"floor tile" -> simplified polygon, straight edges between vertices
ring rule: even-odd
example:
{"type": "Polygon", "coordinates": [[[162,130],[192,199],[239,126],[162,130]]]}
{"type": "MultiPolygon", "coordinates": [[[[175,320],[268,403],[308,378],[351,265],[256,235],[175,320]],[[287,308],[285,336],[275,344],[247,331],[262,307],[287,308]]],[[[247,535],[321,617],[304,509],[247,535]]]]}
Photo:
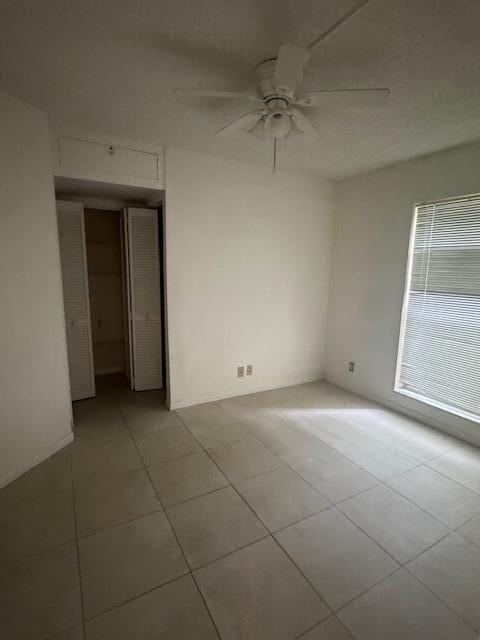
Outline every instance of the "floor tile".
{"type": "Polygon", "coordinates": [[[185,576],[108,612],[86,623],[87,640],[218,640],[218,636],[200,595],[191,577],[185,576]]]}
{"type": "Polygon", "coordinates": [[[334,616],[332,616],[325,621],[321,623],[313,629],[300,637],[299,640],[354,640],[353,636],[348,631],[344,625],[334,616]]]}
{"type": "Polygon", "coordinates": [[[272,531],[276,531],[330,506],[328,501],[291,470],[282,468],[241,482],[237,484],[238,490],[263,522],[272,531]]]}
{"type": "Polygon", "coordinates": [[[339,443],[367,437],[364,431],[347,420],[343,419],[336,413],[308,407],[292,413],[292,417],[304,430],[317,438],[322,442],[330,446],[334,446],[339,443]]]}
{"type": "Polygon", "coordinates": [[[376,485],[378,481],[369,474],[360,468],[332,450],[325,451],[299,464],[292,465],[294,469],[310,484],[328,498],[332,502],[338,502],[376,485]]]}
{"type": "Polygon", "coordinates": [[[276,411],[290,408],[298,405],[298,397],[291,391],[289,387],[285,387],[283,388],[273,389],[257,393],[256,396],[261,406],[267,408],[272,409],[276,411]]]}
{"type": "Polygon", "coordinates": [[[346,408],[344,407],[355,408],[361,408],[369,405],[368,401],[337,386],[325,381],[314,381],[312,382],[294,386],[289,388],[294,393],[308,402],[310,406],[327,409],[346,408]]]}
{"type": "Polygon", "coordinates": [[[6,640],[42,640],[80,623],[82,616],[76,545],[72,543],[51,549],[3,566],[0,572],[0,597],[1,609],[0,636],[6,640]]]}
{"type": "Polygon", "coordinates": [[[457,528],[480,512],[480,495],[452,481],[443,475],[427,467],[423,466],[406,473],[389,482],[390,486],[429,513],[452,528],[457,528]]]}
{"type": "Polygon", "coordinates": [[[142,468],[115,476],[103,478],[87,479],[78,482],[75,488],[75,506],[78,536],[82,537],[152,512],[162,508],[146,473],[142,468]]]}
{"type": "Polygon", "coordinates": [[[0,490],[0,507],[17,502],[34,498],[44,495],[48,495],[56,491],[69,490],[71,487],[71,472],[70,449],[66,448],[57,453],[7,485],[0,490]]]}
{"type": "Polygon", "coordinates": [[[74,480],[76,483],[79,479],[90,478],[97,478],[116,475],[122,473],[142,468],[142,463],[132,439],[124,439],[102,443],[97,446],[81,447],[72,446],[72,461],[74,480]]]}
{"type": "Polygon", "coordinates": [[[157,512],[118,526],[80,540],[79,545],[84,608],[86,617],[92,617],[179,576],[188,571],[165,515],[161,512],[157,512]]]}
{"type": "Polygon", "coordinates": [[[93,420],[99,420],[101,419],[107,421],[114,419],[118,419],[122,417],[119,408],[113,399],[100,398],[98,395],[97,397],[74,402],[73,405],[73,414],[75,426],[79,426],[87,423],[93,420]]]}
{"type": "Polygon", "coordinates": [[[228,481],[208,455],[204,452],[200,452],[149,467],[148,473],[155,488],[164,506],[171,506],[178,503],[210,492],[228,485],[228,481]]]}
{"type": "MultiPolygon", "coordinates": [[[[122,413],[118,407],[113,401],[109,402],[102,401],[95,404],[88,405],[80,403],[78,407],[76,401],[73,405],[73,421],[75,431],[83,430],[84,426],[87,430],[91,427],[103,423],[102,427],[108,430],[110,424],[115,423],[125,424],[122,413]]],[[[93,401],[98,400],[95,398],[89,398],[93,401]]]]}
{"type": "Polygon", "coordinates": [[[155,408],[136,407],[135,409],[127,412],[126,417],[128,427],[135,437],[147,437],[167,429],[178,426],[182,426],[182,422],[174,411],[169,411],[168,409],[159,407],[155,408]]]}
{"type": "Polygon", "coordinates": [[[292,464],[297,463],[325,450],[325,445],[312,435],[301,430],[292,422],[280,416],[272,417],[268,420],[255,425],[250,425],[249,428],[253,435],[272,451],[288,464],[292,464]]]}
{"type": "Polygon", "coordinates": [[[277,539],[295,563],[303,572],[331,608],[336,610],[393,571],[398,565],[377,545],[345,517],[335,509],[329,509],[289,527],[276,534],[277,539]]]}
{"type": "Polygon", "coordinates": [[[472,446],[466,446],[454,450],[428,463],[429,466],[455,481],[480,494],[480,449],[472,446]]]}
{"type": "Polygon", "coordinates": [[[325,605],[291,561],[270,537],[252,545],[195,572],[197,580],[223,640],[291,640],[327,616],[329,612],[325,605]]]}
{"type": "Polygon", "coordinates": [[[75,448],[82,447],[96,446],[113,441],[127,440],[131,439],[130,433],[120,413],[118,418],[111,420],[99,419],[95,420],[91,420],[86,423],[74,428],[75,448]]]}
{"type": "Polygon", "coordinates": [[[129,423],[131,419],[142,413],[145,415],[150,414],[151,416],[161,414],[171,413],[166,407],[164,391],[156,390],[148,392],[132,392],[118,399],[118,404],[125,419],[129,423]]]}
{"type": "Polygon", "coordinates": [[[348,413],[348,419],[362,428],[372,437],[386,443],[420,462],[424,462],[441,455],[459,446],[458,440],[400,414],[374,406],[374,408],[348,413]]]}
{"type": "Polygon", "coordinates": [[[270,408],[259,406],[259,407],[244,413],[240,419],[253,433],[261,435],[266,439],[275,436],[275,433],[280,432],[286,428],[296,428],[295,423],[286,416],[283,412],[270,408]]]}
{"type": "Polygon", "coordinates": [[[446,606],[402,568],[340,611],[337,615],[358,640],[477,640],[477,635],[446,606]]]}
{"type": "Polygon", "coordinates": [[[75,529],[73,509],[73,499],[71,491],[60,491],[49,496],[21,502],[0,509],[0,564],[19,559],[24,556],[75,540],[75,529]]]}
{"type": "Polygon", "coordinates": [[[181,409],[177,411],[181,419],[188,427],[198,441],[206,448],[210,448],[243,438],[246,434],[246,430],[244,426],[217,403],[209,403],[205,404],[181,409]]]}
{"type": "Polygon", "coordinates": [[[296,396],[301,400],[306,401],[310,407],[324,407],[323,403],[326,397],[326,392],[325,394],[326,387],[321,381],[314,381],[289,387],[290,392],[296,396]]]}
{"type": "Polygon", "coordinates": [[[408,569],[424,584],[463,618],[468,623],[480,632],[480,549],[456,534],[452,534],[414,560],[408,565],[408,569]]]}
{"type": "Polygon", "coordinates": [[[189,563],[193,567],[198,567],[250,543],[268,534],[268,532],[233,488],[229,487],[169,508],[168,513],[173,527],[189,563]]]}
{"type": "Polygon", "coordinates": [[[418,461],[398,451],[386,447],[369,438],[359,438],[357,439],[338,443],[334,446],[340,453],[375,477],[384,481],[392,478],[418,466],[418,461]]]}
{"type": "Polygon", "coordinates": [[[145,465],[149,466],[160,462],[164,462],[197,452],[201,450],[200,446],[185,427],[180,427],[172,428],[159,432],[153,436],[135,438],[137,445],[145,465]]]}
{"type": "Polygon", "coordinates": [[[480,515],[467,523],[457,531],[464,537],[475,544],[480,548],[480,515]]]}
{"type": "Polygon", "coordinates": [[[245,395],[228,398],[218,401],[219,405],[232,415],[236,416],[239,419],[253,411],[255,411],[261,408],[261,404],[256,395],[254,394],[245,395]]]}
{"type": "Polygon", "coordinates": [[[282,466],[283,462],[254,437],[248,436],[245,439],[219,446],[210,450],[210,454],[228,478],[232,481],[239,481],[282,466]]]}
{"type": "Polygon", "coordinates": [[[338,508],[357,524],[361,529],[367,533],[402,564],[407,562],[450,532],[447,527],[404,498],[385,486],[379,486],[340,504],[338,508]]]}

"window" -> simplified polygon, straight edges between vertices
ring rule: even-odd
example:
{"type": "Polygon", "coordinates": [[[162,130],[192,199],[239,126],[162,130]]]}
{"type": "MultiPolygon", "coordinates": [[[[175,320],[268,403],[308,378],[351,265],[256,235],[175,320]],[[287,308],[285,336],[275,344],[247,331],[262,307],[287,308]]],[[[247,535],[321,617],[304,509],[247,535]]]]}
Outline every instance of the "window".
{"type": "Polygon", "coordinates": [[[395,387],[396,391],[464,417],[480,422],[480,195],[458,199],[418,205],[415,210],[410,246],[407,279],[402,315],[395,387]]]}

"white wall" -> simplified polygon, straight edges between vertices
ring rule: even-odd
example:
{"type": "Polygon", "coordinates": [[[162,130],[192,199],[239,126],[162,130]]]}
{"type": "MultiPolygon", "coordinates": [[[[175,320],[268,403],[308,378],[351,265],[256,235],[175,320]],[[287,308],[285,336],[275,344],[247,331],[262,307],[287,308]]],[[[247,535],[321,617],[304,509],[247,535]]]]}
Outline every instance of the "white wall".
{"type": "Polygon", "coordinates": [[[321,378],[324,372],[324,353],[328,296],[333,186],[330,182],[300,174],[279,172],[274,175],[267,169],[197,153],[168,149],[166,160],[166,266],[171,405],[177,407],[229,396],[321,378]],[[254,365],[254,375],[240,380],[236,376],[237,365],[249,363],[254,365]]]}
{"type": "Polygon", "coordinates": [[[0,349],[0,487],[72,440],[71,411],[58,240],[47,122],[43,114],[1,91],[0,96],[0,349]]]}
{"type": "Polygon", "coordinates": [[[480,425],[431,407],[393,392],[401,309],[403,297],[410,230],[414,204],[423,201],[480,192],[480,144],[477,143],[436,154],[372,173],[347,179],[337,185],[330,308],[328,337],[327,378],[348,389],[422,418],[433,425],[480,443],[480,425]],[[349,361],[355,361],[355,373],[348,373],[349,361]]]}

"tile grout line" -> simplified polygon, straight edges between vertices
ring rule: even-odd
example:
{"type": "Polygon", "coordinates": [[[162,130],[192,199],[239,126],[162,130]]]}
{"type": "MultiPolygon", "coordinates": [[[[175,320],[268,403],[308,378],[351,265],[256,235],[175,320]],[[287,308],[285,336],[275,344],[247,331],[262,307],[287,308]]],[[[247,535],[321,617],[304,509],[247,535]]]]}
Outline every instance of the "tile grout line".
{"type": "Polygon", "coordinates": [[[397,563],[398,567],[372,586],[353,598],[334,612],[336,613],[340,611],[375,587],[398,571],[403,570],[407,571],[412,578],[421,584],[438,600],[445,605],[455,616],[461,620],[471,628],[472,627],[460,614],[450,607],[450,605],[442,600],[435,592],[431,590],[429,586],[421,581],[408,567],[409,564],[444,540],[452,533],[451,531],[446,534],[404,563],[402,563],[395,558],[367,532],[363,530],[360,526],[350,519],[348,515],[340,511],[340,513],[346,517],[386,553],[397,563]]]}
{"type": "Polygon", "coordinates": [[[358,524],[346,513],[344,512],[335,505],[333,506],[338,512],[340,514],[349,520],[355,527],[361,531],[373,542],[387,554],[398,566],[402,568],[409,562],[416,558],[420,555],[434,546],[439,542],[450,535],[450,531],[443,535],[437,540],[423,550],[417,554],[412,558],[403,563],[400,561],[379,542],[368,532],[366,531],[358,524]]]}
{"type": "Polygon", "coordinates": [[[344,629],[353,640],[357,640],[357,637],[353,635],[353,634],[338,617],[335,613],[333,613],[323,620],[299,635],[292,640],[301,640],[306,637],[309,633],[313,631],[318,627],[326,623],[330,620],[335,619],[340,626],[344,629]]]}
{"type": "MultiPolygon", "coordinates": [[[[217,469],[226,477],[229,482],[229,485],[235,492],[253,515],[260,523],[264,527],[268,534],[265,538],[271,535],[268,528],[264,524],[252,508],[246,501],[235,486],[232,480],[225,475],[223,471],[217,463],[212,457],[207,449],[203,449],[206,454],[217,469]]],[[[186,423],[180,418],[187,429],[191,434],[194,439],[202,446],[195,436],[191,431],[186,423]]],[[[254,544],[255,541],[244,546],[250,546],[250,544],[254,544]]],[[[263,539],[264,538],[260,538],[256,541],[263,539]]],[[[216,490],[220,491],[221,489],[216,490]]]]}
{"type": "MultiPolygon", "coordinates": [[[[462,441],[457,436],[448,436],[458,441],[458,444],[436,456],[434,456],[425,460],[421,460],[395,445],[390,442],[379,437],[372,436],[370,432],[365,429],[362,425],[357,423],[353,418],[349,417],[343,418],[351,425],[363,432],[362,433],[361,438],[365,438],[369,440],[372,440],[377,444],[393,452],[397,452],[412,459],[417,461],[421,464],[425,464],[451,452],[468,444],[462,441]]],[[[418,421],[421,425],[435,431],[436,430],[418,421]]],[[[371,410],[376,410],[375,407],[368,409],[371,410]]]]}
{"type": "MultiPolygon", "coordinates": [[[[457,530],[456,528],[442,521],[436,516],[428,511],[409,497],[403,494],[395,488],[386,483],[383,483],[387,489],[389,489],[395,493],[400,497],[406,500],[431,518],[435,520],[440,524],[448,528],[449,530],[449,534],[457,530]]],[[[479,511],[473,518],[477,517],[480,513],[480,509],[479,511]]],[[[458,525],[461,527],[462,525],[458,525]]]]}
{"type": "MultiPolygon", "coordinates": [[[[92,616],[85,618],[85,623],[88,623],[112,612],[132,602],[140,599],[145,596],[163,588],[192,574],[188,570],[183,573],[159,585],[150,588],[143,592],[133,596],[98,613],[92,616]]],[[[48,638],[48,640],[54,640],[52,639],[48,638]]]]}
{"type": "Polygon", "coordinates": [[[445,601],[417,576],[412,572],[408,566],[409,562],[402,568],[414,579],[426,589],[432,595],[442,604],[447,607],[448,610],[459,619],[467,626],[471,629],[477,634],[479,633],[480,629],[477,629],[461,615],[461,614],[451,607],[451,605],[445,601]]]}
{"type": "MultiPolygon", "coordinates": [[[[165,511],[163,507],[159,502],[159,507],[150,511],[141,514],[129,519],[109,525],[107,527],[96,530],[88,533],[81,536],[78,536],[78,540],[84,540],[92,537],[120,527],[124,525],[129,524],[138,520],[157,513],[165,511]]],[[[150,478],[147,477],[147,478],[150,483],[150,478]]]]}
{"type": "Polygon", "coordinates": [[[480,513],[479,513],[470,518],[466,521],[453,530],[453,532],[458,534],[468,542],[471,544],[475,545],[476,547],[480,548],[480,544],[478,544],[474,542],[465,536],[461,533],[460,534],[460,529],[470,524],[480,516],[480,513]]]}
{"type": "MultiPolygon", "coordinates": [[[[378,582],[374,585],[370,587],[366,590],[357,596],[346,604],[339,608],[338,611],[339,611],[365,593],[381,582],[385,579],[386,579],[401,568],[403,568],[408,571],[409,575],[410,575],[415,579],[417,580],[416,576],[409,571],[409,569],[405,565],[411,562],[420,555],[421,555],[430,549],[454,531],[463,526],[472,520],[476,518],[478,514],[474,516],[464,523],[460,525],[457,529],[451,529],[451,527],[440,521],[434,516],[431,514],[427,512],[414,502],[405,496],[404,496],[397,491],[392,487],[389,486],[385,481],[378,479],[378,484],[375,486],[382,485],[383,485],[390,489],[394,491],[399,495],[410,502],[415,506],[423,511],[431,517],[432,517],[439,522],[445,526],[452,530],[450,531],[445,536],[438,540],[421,552],[415,556],[406,563],[403,564],[394,559],[395,561],[399,566],[387,576],[378,582]]],[[[201,450],[205,452],[216,467],[219,468],[216,462],[211,457],[209,454],[208,449],[205,448],[198,440],[191,431],[188,426],[184,423],[182,419],[178,416],[182,423],[187,429],[192,436],[199,444],[201,448],[201,450]]],[[[325,498],[325,496],[309,483],[294,469],[292,468],[290,464],[286,463],[285,466],[279,467],[282,468],[289,468],[305,482],[314,489],[317,493],[325,498]]],[[[231,486],[245,503],[247,506],[257,518],[259,518],[258,517],[250,506],[245,500],[241,494],[240,494],[235,486],[232,481],[229,481],[229,485],[226,486],[231,486]]],[[[419,467],[424,466],[428,468],[428,469],[432,469],[433,468],[429,467],[427,462],[418,462],[420,463],[415,467],[414,468],[401,473],[399,476],[395,476],[396,478],[404,474],[402,473],[408,473],[408,471],[419,468],[419,467]]],[[[390,555],[384,548],[379,545],[377,541],[372,538],[369,534],[364,531],[354,522],[352,522],[358,529],[362,530],[364,534],[368,536],[376,544],[381,548],[389,555],[390,555]]],[[[133,441],[134,441],[134,445],[136,446],[136,443],[132,433],[128,425],[128,423],[120,407],[120,409],[123,419],[127,425],[128,430],[133,441]]],[[[466,487],[463,485],[450,478],[444,474],[435,469],[432,470],[436,471],[445,477],[454,482],[460,486],[469,490],[472,491],[469,487],[466,487]]],[[[148,472],[148,469],[143,461],[143,458],[140,457],[143,465],[143,469],[144,469],[146,473],[150,483],[151,484],[153,485],[151,478],[148,472]]],[[[286,553],[278,542],[272,534],[273,533],[277,533],[283,530],[284,529],[280,529],[275,532],[271,532],[269,536],[265,536],[265,538],[261,538],[261,539],[265,539],[268,537],[272,537],[275,541],[280,547],[286,553]]],[[[275,452],[270,449],[270,447],[260,440],[261,439],[256,438],[255,434],[254,434],[250,432],[250,434],[260,442],[276,456],[275,452]]],[[[424,585],[438,600],[444,604],[450,609],[447,604],[442,601],[437,595],[430,591],[430,590],[427,585],[424,585]]],[[[345,457],[350,463],[354,464],[360,468],[360,469],[364,470],[363,468],[358,465],[356,465],[356,463],[345,456],[342,457],[345,457]]],[[[161,505],[162,505],[164,509],[165,511],[165,508],[156,491],[155,487],[153,487],[153,489],[158,498],[161,505]]],[[[342,455],[342,453],[336,450],[332,447],[329,448],[332,448],[338,455],[342,455]]],[[[273,471],[271,470],[267,471],[257,475],[263,475],[266,473],[270,473],[273,471]]],[[[290,559],[300,572],[303,574],[292,559],[290,557],[290,559]]],[[[183,550],[177,539],[177,543],[184,556],[183,551],[183,550]]],[[[461,619],[464,619],[456,613],[456,612],[452,610],[455,615],[461,619]]],[[[258,540],[251,543],[249,543],[246,547],[251,546],[251,545],[256,543],[258,540]]],[[[328,447],[329,445],[325,443],[318,438],[317,439],[323,444],[324,444],[328,447]]],[[[236,552],[238,550],[235,550],[225,555],[231,555],[231,554],[236,552]]],[[[340,504],[346,500],[351,499],[347,497],[344,501],[340,501],[340,502],[336,504],[340,504]]],[[[290,526],[294,526],[296,523],[293,523],[284,528],[288,528],[290,526]]],[[[198,590],[199,590],[199,588],[195,580],[192,575],[192,579],[193,578],[198,590]]],[[[218,558],[214,560],[211,562],[213,563],[222,558],[218,558]]],[[[350,520],[347,515],[340,511],[340,513],[341,513],[350,520]]],[[[436,457],[441,457],[446,454],[444,453],[443,453],[436,457]]],[[[77,537],[77,554],[78,552],[78,535],[77,537]]],[[[241,425],[242,423],[248,430],[248,427],[243,423],[239,421],[241,425]]],[[[220,488],[213,491],[214,492],[221,490],[223,488],[220,488]]],[[[316,514],[310,514],[307,518],[312,516],[316,514]]],[[[305,518],[301,519],[297,523],[303,521],[305,518]]],[[[173,532],[173,528],[169,520],[169,522],[173,532]]],[[[203,566],[207,566],[212,563],[208,563],[207,565],[202,565],[203,568],[203,566]]],[[[428,461],[429,462],[437,458],[432,458],[432,459],[428,461]]],[[[220,468],[220,472],[224,475],[222,470],[220,468]]],[[[138,447],[136,447],[138,453],[140,456],[138,449],[138,447]]],[[[336,506],[334,503],[333,508],[337,508],[336,507],[336,506]]],[[[324,510],[320,510],[317,514],[323,511],[324,510]]],[[[379,443],[383,446],[386,446],[382,443],[379,443]]],[[[362,492],[367,491],[371,489],[367,489],[362,492]]],[[[186,457],[184,456],[180,456],[179,458],[186,457]]],[[[302,634],[303,635],[309,631],[307,631],[302,634]]],[[[236,419],[237,419],[236,416],[232,416],[236,419]]],[[[400,450],[399,451],[400,453],[404,453],[400,450]]],[[[189,455],[196,455],[194,454],[186,454],[189,455]]],[[[203,599],[203,596],[200,592],[200,594],[203,599]]],[[[192,574],[192,571],[188,573],[192,574]]],[[[82,612],[83,610],[83,604],[82,606],[82,612]]],[[[332,508],[333,507],[326,507],[328,508],[332,508]]],[[[176,535],[174,533],[175,537],[176,539],[176,535]]],[[[189,566],[187,562],[187,567],[189,566]]],[[[80,571],[80,566],[79,568],[79,573],[80,571]]],[[[317,592],[315,588],[314,590],[316,592],[317,592]]],[[[467,622],[466,625],[467,623],[470,628],[470,626],[467,622]]],[[[335,617],[337,616],[334,613],[335,617]]],[[[170,461],[166,461],[164,462],[168,462],[170,461]]],[[[159,463],[157,464],[161,464],[163,463],[159,463]]],[[[153,466],[155,465],[151,465],[149,466],[153,466]]],[[[369,473],[368,471],[367,469],[367,473],[369,473]]],[[[207,494],[203,494],[201,495],[205,495],[207,494]]],[[[202,496],[198,496],[196,497],[200,497],[202,496]]],[[[144,516],[140,516],[138,517],[142,517],[144,516]]],[[[286,554],[289,558],[288,554],[286,554]]],[[[227,556],[223,556],[221,557],[225,557],[227,556]]],[[[160,587],[156,587],[154,588],[158,588],[160,587]]],[[[322,597],[320,593],[320,597],[322,597]]],[[[229,480],[228,477],[227,480],[229,480]]],[[[261,520],[260,517],[259,520],[261,520]]],[[[403,454],[406,455],[408,454],[403,454]]],[[[253,476],[256,477],[258,476],[253,476]]],[[[72,480],[73,482],[73,477],[72,480]]],[[[248,480],[250,479],[249,477],[248,480]]],[[[72,489],[73,491],[73,486],[72,489]]],[[[208,492],[211,493],[213,492],[208,492]]],[[[477,492],[472,492],[475,493],[477,492]]],[[[358,495],[360,494],[355,494],[358,495]]],[[[351,496],[354,497],[356,496],[351,496]]],[[[175,505],[170,505],[173,506],[175,505]]],[[[57,545],[60,546],[62,545],[57,545]]],[[[186,575],[188,574],[183,574],[186,575]]],[[[179,578],[174,578],[177,579],[179,578]]],[[[310,583],[308,580],[307,581],[310,583]]],[[[313,584],[312,587],[313,589],[313,584]]],[[[143,595],[145,594],[140,594],[143,595]]],[[[136,596],[139,597],[141,596],[136,596]]],[[[216,629],[216,624],[215,627],[216,629]]]]}
{"type": "MultiPolygon", "coordinates": [[[[402,568],[406,569],[405,565],[399,562],[371,536],[354,522],[345,514],[337,508],[336,504],[333,504],[330,508],[334,508],[338,512],[346,517],[352,524],[354,526],[364,533],[370,540],[380,548],[395,562],[396,566],[395,568],[379,581],[369,587],[350,601],[338,609],[339,610],[351,603],[355,600],[363,595],[382,582],[386,579],[391,576],[396,572],[401,570],[402,568]]],[[[270,537],[272,537],[275,542],[286,555],[301,574],[312,588],[319,596],[329,610],[333,611],[334,616],[336,613],[336,611],[332,610],[330,606],[326,602],[321,594],[314,586],[298,566],[287,552],[280,544],[273,533],[270,531],[270,537]]],[[[385,487],[390,488],[385,482],[373,476],[371,476],[379,482],[373,487],[371,487],[359,493],[363,493],[372,489],[376,486],[382,485],[385,487]]],[[[429,547],[416,556],[417,557],[434,546],[439,542],[451,534],[450,530],[445,536],[436,541],[429,547]]],[[[359,468],[364,471],[361,467],[341,454],[341,453],[336,451],[334,448],[327,445],[327,447],[331,449],[336,453],[344,458],[359,468]]],[[[180,419],[185,426],[195,439],[198,441],[185,422],[179,417],[180,419]]],[[[423,463],[419,463],[415,468],[421,467],[423,463]]],[[[239,493],[235,486],[232,484],[233,487],[237,493],[239,493]]],[[[311,514],[311,516],[307,516],[307,518],[314,515],[318,515],[321,511],[316,514],[311,514]]],[[[419,507],[414,502],[409,501],[415,506],[419,507]]],[[[250,510],[254,513],[250,506],[246,503],[250,510]]],[[[246,502],[244,498],[239,494],[245,503],[246,502]]],[[[215,461],[216,460],[212,460],[217,467],[218,467],[215,461]]],[[[208,450],[204,449],[204,451],[208,454],[208,450]]],[[[284,528],[287,528],[294,525],[289,525],[284,528]]],[[[443,525],[445,523],[441,523],[435,518],[439,523],[443,525]]],[[[249,546],[255,542],[245,545],[249,546]]],[[[413,558],[407,562],[411,562],[414,558],[413,558]]],[[[199,442],[200,446],[204,446],[199,442]]],[[[301,520],[295,524],[303,521],[301,520]]],[[[292,471],[296,472],[293,468],[292,471]]],[[[426,511],[425,513],[430,516],[426,511]]],[[[289,464],[287,466],[291,468],[289,464]]],[[[319,493],[314,487],[312,487],[319,493]]],[[[234,551],[230,553],[236,553],[234,551]]],[[[212,459],[211,456],[208,457],[212,459]]],[[[351,497],[356,497],[355,495],[351,497]]],[[[267,447],[270,451],[269,447],[267,447]]],[[[371,475],[368,471],[369,475],[371,475]]],[[[359,494],[355,494],[358,496],[359,494]]],[[[348,500],[348,498],[344,500],[348,500]]],[[[257,518],[256,514],[254,514],[257,518]]],[[[215,560],[211,562],[215,562],[215,560]]],[[[263,443],[265,447],[265,444],[263,443]]],[[[316,456],[311,456],[314,457],[316,456]]],[[[262,475],[264,474],[259,474],[262,475]]],[[[322,495],[324,494],[319,494],[322,495]]],[[[329,508],[325,509],[326,510],[329,508]]],[[[279,532],[274,532],[277,533],[279,532]]],[[[227,554],[230,555],[232,554],[227,554]]]]}
{"type": "MultiPolygon", "coordinates": [[[[219,639],[222,639],[213,616],[201,591],[194,576],[192,569],[189,563],[175,531],[173,525],[153,482],[135,441],[123,412],[120,408],[124,420],[126,424],[143,465],[143,467],[155,494],[163,508],[163,512],[167,521],[178,548],[183,558],[186,567],[188,571],[185,575],[190,575],[193,582],[203,602],[214,629],[219,639]]],[[[184,424],[180,417],[178,416],[179,420],[184,424]]]]}
{"type": "Polygon", "coordinates": [[[70,449],[69,454],[70,461],[71,481],[72,500],[75,537],[75,541],[77,561],[77,565],[79,580],[80,601],[81,611],[81,624],[84,637],[86,637],[85,616],[85,609],[83,585],[82,573],[80,557],[80,549],[78,533],[77,518],[76,502],[74,481],[72,452],[70,449]]]}
{"type": "MultiPolygon", "coordinates": [[[[372,490],[381,485],[391,490],[427,515],[435,520],[440,524],[449,528],[451,533],[464,525],[465,523],[456,528],[442,521],[436,516],[425,509],[409,497],[402,494],[388,483],[410,472],[423,467],[435,471],[429,467],[424,463],[420,463],[416,466],[391,478],[383,480],[374,475],[369,471],[361,467],[355,462],[333,449],[334,452],[343,457],[349,462],[353,464],[363,471],[367,473],[376,481],[376,484],[339,501],[334,502],[322,493],[306,479],[290,464],[288,466],[313,488],[328,500],[335,506],[340,505],[349,500],[357,497],[372,490]]],[[[474,491],[452,480],[455,484],[464,489],[471,491],[476,495],[480,495],[474,491]]],[[[480,511],[466,522],[469,522],[480,515],[480,511]]],[[[299,463],[314,459],[318,456],[312,456],[299,463]]],[[[446,475],[440,474],[447,479],[450,480],[446,475]]]]}
{"type": "MultiPolygon", "coordinates": [[[[365,534],[368,538],[382,549],[388,556],[392,558],[397,565],[395,569],[373,585],[369,587],[336,610],[334,611],[333,615],[336,616],[336,613],[347,606],[385,580],[393,575],[393,574],[402,569],[406,570],[414,579],[418,580],[414,574],[408,569],[407,564],[414,560],[424,553],[428,551],[447,537],[456,530],[447,525],[421,507],[412,500],[398,492],[394,488],[389,486],[386,481],[374,476],[366,469],[365,469],[355,462],[356,461],[351,460],[333,447],[323,441],[319,438],[317,438],[320,442],[356,466],[363,471],[367,472],[370,475],[377,481],[377,484],[364,490],[337,503],[332,503],[332,507],[347,518],[352,524],[365,534]],[[365,531],[355,522],[339,509],[337,509],[337,505],[340,505],[350,499],[352,499],[381,485],[393,491],[429,516],[436,520],[440,524],[448,528],[449,532],[424,549],[406,562],[407,563],[401,563],[385,549],[383,548],[381,544],[374,539],[369,533],[365,531]]],[[[454,448],[424,462],[418,461],[418,464],[412,468],[395,476],[388,480],[389,481],[423,466],[431,469],[428,465],[429,462],[438,458],[455,449],[454,448]]],[[[301,476],[297,470],[293,468],[291,464],[286,465],[293,470],[301,478],[321,495],[327,499],[322,493],[301,476]]],[[[280,532],[289,527],[299,523],[308,518],[318,514],[328,509],[324,509],[301,520],[275,532],[275,534],[280,532]]],[[[408,455],[398,449],[388,447],[382,442],[378,442],[379,445],[393,452],[397,451],[404,455],[408,455]]],[[[423,582],[419,581],[419,582],[442,603],[446,604],[433,592],[423,582]]],[[[471,628],[473,627],[456,612],[447,605],[450,610],[460,619],[464,622],[471,628]]],[[[452,479],[451,480],[463,488],[468,488],[452,479]]],[[[371,439],[377,442],[374,438],[370,438],[368,434],[366,434],[368,439],[371,439]]],[[[291,557],[288,556],[295,565],[300,570],[291,557]]],[[[475,519],[478,515],[477,513],[471,520],[475,519]]],[[[316,592],[323,598],[319,592],[315,589],[316,592]]],[[[449,480],[448,476],[441,474],[449,480]]],[[[307,459],[315,458],[315,455],[307,459]]],[[[272,534],[274,538],[275,540],[275,535],[272,534]]],[[[412,460],[416,460],[413,457],[412,460]]],[[[284,551],[288,554],[281,546],[284,551]]]]}
{"type": "MultiPolygon", "coordinates": [[[[425,466],[429,469],[438,473],[449,480],[450,480],[458,485],[463,488],[473,492],[475,494],[480,496],[480,492],[479,492],[452,478],[442,471],[433,467],[429,466],[428,462],[432,462],[434,460],[432,460],[425,463],[425,466]]],[[[436,460],[437,458],[433,459],[436,460]]],[[[441,457],[443,456],[438,456],[441,457]]]]}
{"type": "MultiPolygon", "coordinates": [[[[292,564],[303,577],[310,586],[315,594],[319,597],[326,609],[331,612],[331,610],[323,598],[314,587],[302,571],[278,542],[275,537],[264,524],[244,498],[239,492],[237,488],[231,483],[233,489],[255,517],[262,523],[268,533],[265,537],[254,541],[243,547],[232,551],[223,558],[232,555],[239,551],[255,544],[261,540],[270,539],[275,543],[290,561],[292,564]]],[[[204,450],[215,465],[223,473],[216,461],[210,456],[208,450],[204,450]]],[[[217,558],[208,564],[212,564],[222,558],[217,558]]],[[[195,437],[186,424],[182,421],[190,432],[195,439],[195,437]]],[[[322,621],[318,619],[317,624],[322,621]]],[[[200,567],[195,570],[197,570],[204,567],[200,567]]]]}

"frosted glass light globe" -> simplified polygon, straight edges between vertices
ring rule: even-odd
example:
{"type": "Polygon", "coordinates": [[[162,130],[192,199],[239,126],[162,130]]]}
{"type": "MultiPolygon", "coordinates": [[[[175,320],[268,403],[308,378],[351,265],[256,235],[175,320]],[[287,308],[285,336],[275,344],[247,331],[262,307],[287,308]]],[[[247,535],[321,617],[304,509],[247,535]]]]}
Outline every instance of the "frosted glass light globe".
{"type": "Polygon", "coordinates": [[[269,114],[265,121],[265,131],[269,137],[274,138],[283,138],[287,136],[290,130],[291,126],[291,120],[288,114],[284,113],[277,113],[269,114]]]}

